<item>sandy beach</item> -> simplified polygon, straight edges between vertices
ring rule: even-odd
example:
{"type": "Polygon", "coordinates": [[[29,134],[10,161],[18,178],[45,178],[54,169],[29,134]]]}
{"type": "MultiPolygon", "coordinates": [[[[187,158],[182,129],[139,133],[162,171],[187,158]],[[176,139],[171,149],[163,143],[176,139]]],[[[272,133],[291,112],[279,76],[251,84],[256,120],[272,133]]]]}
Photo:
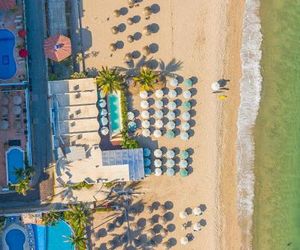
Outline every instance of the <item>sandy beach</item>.
{"type": "MultiPolygon", "coordinates": [[[[83,5],[83,14],[82,25],[86,30],[86,41],[84,45],[90,55],[85,61],[86,69],[99,68],[103,66],[125,66],[122,62],[125,54],[137,50],[141,51],[143,46],[151,44],[156,48],[151,57],[155,60],[162,60],[166,64],[173,59],[182,63],[181,68],[175,72],[183,78],[193,77],[197,80],[193,87],[193,99],[196,104],[193,108],[192,118],[194,122],[192,129],[193,135],[187,142],[183,141],[178,137],[170,140],[163,137],[156,141],[140,138],[142,146],[151,148],[155,146],[162,147],[184,149],[190,148],[194,151],[191,156],[190,175],[185,178],[180,177],[152,176],[145,179],[140,189],[144,194],[138,197],[145,205],[149,205],[156,201],[161,202],[170,201],[173,205],[171,212],[174,216],[171,222],[176,228],[168,234],[168,238],[175,238],[177,243],[171,249],[241,249],[241,234],[238,222],[236,178],[236,122],[239,103],[239,81],[241,76],[239,55],[241,42],[241,30],[243,5],[234,1],[212,0],[187,0],[183,2],[178,0],[152,1],[141,1],[137,7],[128,9],[128,13],[117,18],[112,15],[113,11],[118,8],[127,7],[122,1],[100,1],[84,0],[83,5]],[[194,239],[185,246],[180,245],[180,238],[186,235],[187,231],[182,230],[182,224],[186,221],[196,222],[197,218],[190,215],[187,220],[183,220],[178,217],[179,212],[187,208],[193,208],[202,204],[207,208],[201,216],[208,224],[199,232],[193,232],[194,239]],[[145,24],[156,24],[156,32],[148,36],[143,36],[132,43],[128,43],[126,39],[127,35],[142,31],[145,24]],[[122,23],[126,24],[126,18],[136,15],[143,17],[138,23],[131,26],[126,25],[126,29],[115,36],[111,34],[111,27],[122,23]],[[217,94],[211,92],[211,84],[221,79],[229,80],[223,93],[217,94]],[[157,13],[153,14],[149,20],[144,20],[142,11],[144,7],[154,4],[158,6],[157,13]],[[124,47],[112,53],[109,49],[109,44],[117,41],[122,41],[124,47]],[[217,98],[222,94],[228,96],[227,100],[221,101],[217,98]]],[[[101,230],[107,214],[97,213],[93,223],[95,233],[93,237],[94,249],[103,249],[99,246],[107,241],[111,236],[100,237],[97,232],[101,230]]],[[[145,211],[138,216],[145,218],[149,217],[145,211]]],[[[162,249],[159,245],[156,249],[162,249]]]]}

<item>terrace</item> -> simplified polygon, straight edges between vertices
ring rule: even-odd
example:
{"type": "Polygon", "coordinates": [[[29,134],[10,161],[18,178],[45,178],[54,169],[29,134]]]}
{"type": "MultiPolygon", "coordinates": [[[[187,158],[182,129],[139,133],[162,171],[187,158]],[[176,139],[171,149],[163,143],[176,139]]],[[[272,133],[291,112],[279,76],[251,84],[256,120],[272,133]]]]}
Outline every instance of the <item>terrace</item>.
{"type": "Polygon", "coordinates": [[[1,48],[0,59],[0,83],[18,83],[23,81],[27,79],[26,66],[26,62],[25,58],[27,57],[28,53],[26,49],[26,43],[25,39],[26,33],[24,25],[23,5],[21,1],[0,1],[0,44],[1,48]]]}

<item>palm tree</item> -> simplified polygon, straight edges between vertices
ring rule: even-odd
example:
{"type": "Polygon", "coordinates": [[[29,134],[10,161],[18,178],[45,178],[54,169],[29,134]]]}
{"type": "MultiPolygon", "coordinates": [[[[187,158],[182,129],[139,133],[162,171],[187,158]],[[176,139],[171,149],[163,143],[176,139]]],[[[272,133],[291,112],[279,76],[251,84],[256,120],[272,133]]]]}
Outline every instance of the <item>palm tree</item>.
{"type": "Polygon", "coordinates": [[[17,179],[17,180],[21,180],[24,178],[25,172],[24,174],[24,169],[22,168],[14,168],[14,173],[17,179]]]}
{"type": "Polygon", "coordinates": [[[65,212],[65,216],[68,221],[70,221],[75,230],[78,228],[85,228],[88,222],[90,213],[88,209],[83,205],[85,204],[80,204],[78,205],[71,205],[71,210],[65,212]]]}
{"type": "Polygon", "coordinates": [[[30,184],[30,180],[29,178],[25,178],[25,179],[19,181],[18,183],[14,185],[15,187],[15,191],[18,193],[23,195],[24,197],[31,188],[29,185],[30,184]]]}
{"type": "Polygon", "coordinates": [[[56,224],[58,220],[62,219],[62,213],[53,211],[48,213],[43,214],[42,218],[42,222],[43,221],[45,225],[54,225],[56,224]]]}
{"type": "Polygon", "coordinates": [[[80,231],[81,232],[75,232],[77,233],[70,235],[72,236],[67,236],[67,240],[79,250],[85,250],[86,248],[86,243],[87,239],[84,234],[84,233],[80,231]]]}
{"type": "Polygon", "coordinates": [[[33,177],[34,173],[35,172],[33,167],[31,166],[29,166],[25,168],[24,173],[26,177],[31,177],[29,178],[33,177]]]}
{"type": "Polygon", "coordinates": [[[124,79],[122,75],[116,70],[118,69],[110,69],[107,67],[102,67],[102,68],[101,72],[100,70],[97,77],[96,78],[96,83],[99,88],[103,91],[105,95],[108,95],[110,93],[115,92],[121,90],[123,81],[124,79]]]}
{"type": "Polygon", "coordinates": [[[142,67],[140,71],[138,76],[137,76],[132,79],[136,82],[135,83],[139,84],[141,90],[148,91],[153,90],[155,86],[159,81],[159,75],[155,72],[149,68],[145,67],[142,67]]]}

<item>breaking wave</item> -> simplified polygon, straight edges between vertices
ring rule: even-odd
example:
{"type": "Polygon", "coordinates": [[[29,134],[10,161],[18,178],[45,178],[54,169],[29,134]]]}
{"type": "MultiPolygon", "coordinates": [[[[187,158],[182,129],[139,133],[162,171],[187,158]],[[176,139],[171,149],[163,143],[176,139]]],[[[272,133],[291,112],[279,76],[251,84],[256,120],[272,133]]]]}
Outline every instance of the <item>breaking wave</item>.
{"type": "Polygon", "coordinates": [[[245,249],[251,249],[252,234],[252,218],[254,207],[254,184],[255,180],[254,171],[255,146],[254,143],[253,132],[260,104],[262,79],[260,62],[262,54],[261,49],[262,37],[261,30],[261,26],[259,14],[260,2],[259,0],[246,0],[243,24],[242,45],[241,51],[242,69],[242,78],[240,81],[240,92],[241,100],[238,115],[238,150],[237,154],[238,168],[238,196],[239,218],[242,226],[244,243],[245,249]]]}

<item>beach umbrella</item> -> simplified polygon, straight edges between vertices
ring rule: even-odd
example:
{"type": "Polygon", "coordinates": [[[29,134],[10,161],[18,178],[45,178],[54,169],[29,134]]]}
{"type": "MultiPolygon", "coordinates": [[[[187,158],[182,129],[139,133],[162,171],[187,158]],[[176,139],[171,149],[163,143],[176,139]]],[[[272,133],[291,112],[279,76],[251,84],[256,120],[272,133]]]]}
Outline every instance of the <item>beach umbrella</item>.
{"type": "Polygon", "coordinates": [[[106,96],[105,92],[102,90],[100,90],[99,94],[100,98],[105,98],[106,96]]]}
{"type": "Polygon", "coordinates": [[[148,129],[150,126],[150,122],[148,120],[144,120],[143,122],[142,120],[142,127],[148,129]]]}
{"type": "Polygon", "coordinates": [[[193,230],[196,231],[200,231],[201,229],[201,224],[199,223],[195,223],[193,226],[193,230]]]}
{"type": "Polygon", "coordinates": [[[148,92],[146,91],[141,91],[139,94],[142,99],[146,99],[148,96],[148,92]]]}
{"type": "Polygon", "coordinates": [[[175,122],[171,121],[169,121],[166,125],[167,129],[171,130],[175,129],[176,125],[175,122]]]}
{"type": "Polygon", "coordinates": [[[164,104],[163,105],[163,101],[161,100],[156,100],[154,105],[156,105],[154,106],[158,109],[162,109],[164,104]]]}
{"type": "Polygon", "coordinates": [[[185,111],[187,112],[183,112],[181,116],[184,121],[188,121],[190,119],[190,115],[189,112],[185,111]]]}
{"type": "Polygon", "coordinates": [[[130,121],[134,120],[134,116],[135,117],[134,113],[130,111],[130,112],[127,113],[127,117],[129,121],[130,119],[130,121]]]}
{"type": "Polygon", "coordinates": [[[115,43],[111,43],[109,46],[109,48],[112,52],[117,50],[117,47],[115,43]]]}
{"type": "Polygon", "coordinates": [[[183,122],[181,126],[183,131],[188,131],[190,128],[190,126],[188,122],[184,122],[184,124],[183,122]]]}
{"type": "Polygon", "coordinates": [[[145,176],[147,176],[151,175],[152,172],[150,168],[145,168],[144,170],[145,176]]]}
{"type": "Polygon", "coordinates": [[[124,62],[131,62],[133,58],[131,53],[127,53],[124,58],[124,62]]]}
{"type": "Polygon", "coordinates": [[[0,129],[3,130],[7,130],[9,126],[9,125],[8,121],[4,120],[1,120],[0,123],[0,129]]]}
{"type": "Polygon", "coordinates": [[[154,113],[155,118],[159,119],[163,118],[163,112],[164,111],[159,110],[155,111],[155,115],[154,113]]]}
{"type": "MultiPolygon", "coordinates": [[[[168,233],[168,230],[164,228],[161,228],[160,233],[160,234],[162,237],[166,237],[168,233]]],[[[163,218],[163,217],[162,216],[162,218],[163,218]]],[[[162,223],[163,225],[163,222],[162,223]]]]}
{"type": "Polygon", "coordinates": [[[185,169],[180,169],[179,173],[181,177],[185,177],[188,176],[188,171],[185,169]]]}
{"type": "Polygon", "coordinates": [[[155,175],[157,176],[161,176],[162,175],[162,171],[161,168],[155,168],[155,175]]]}
{"type": "Polygon", "coordinates": [[[100,114],[102,116],[107,116],[108,112],[106,109],[101,109],[100,114]]]}
{"type": "Polygon", "coordinates": [[[193,83],[191,79],[189,78],[187,79],[185,79],[183,83],[184,85],[184,86],[188,87],[192,87],[193,83]]]}
{"type": "Polygon", "coordinates": [[[1,107],[1,113],[0,111],[1,115],[7,115],[8,113],[8,108],[4,106],[1,107]]]}
{"type": "Polygon", "coordinates": [[[172,87],[177,87],[178,85],[178,80],[175,78],[171,78],[168,83],[170,83],[168,84],[172,87]]]}
{"type": "Polygon", "coordinates": [[[20,115],[22,111],[21,107],[16,105],[12,108],[14,109],[12,110],[14,115],[20,115]]]}
{"type": "Polygon", "coordinates": [[[162,161],[159,159],[155,159],[154,162],[154,166],[157,168],[162,166],[162,161]]]}
{"type": "Polygon", "coordinates": [[[148,158],[144,158],[144,166],[146,167],[150,167],[151,165],[151,160],[148,158]]]}
{"type": "MultiPolygon", "coordinates": [[[[13,96],[13,103],[16,105],[20,105],[22,102],[22,97],[18,95],[14,95],[16,96],[13,96]]],[[[7,100],[7,103],[6,104],[3,102],[4,105],[7,105],[8,104],[8,99],[3,99],[6,100],[7,100]]]]}
{"type": "Polygon", "coordinates": [[[117,34],[119,31],[118,27],[117,26],[113,26],[111,29],[111,31],[113,34],[117,34]]]}
{"type": "Polygon", "coordinates": [[[149,119],[150,115],[148,111],[147,110],[143,110],[141,113],[141,117],[144,119],[149,119]]]}
{"type": "Polygon", "coordinates": [[[200,208],[199,207],[195,207],[193,210],[193,214],[196,216],[198,216],[202,214],[202,212],[200,208]]]}
{"type": "Polygon", "coordinates": [[[185,160],[189,157],[189,153],[185,150],[183,151],[181,151],[180,156],[181,158],[185,160]]]}
{"type": "Polygon", "coordinates": [[[102,100],[99,100],[99,105],[101,108],[105,108],[106,106],[106,101],[104,99],[100,99],[102,100]]]}
{"type": "Polygon", "coordinates": [[[142,135],[145,137],[149,137],[150,135],[151,134],[149,129],[143,129],[142,131],[142,135]]]}
{"type": "Polygon", "coordinates": [[[165,135],[167,138],[171,139],[175,137],[175,133],[171,130],[168,130],[165,135]]]}
{"type": "Polygon", "coordinates": [[[132,25],[134,22],[133,18],[129,18],[131,17],[127,18],[127,23],[128,25],[132,25]]]}
{"type": "Polygon", "coordinates": [[[168,151],[167,149],[166,156],[168,159],[171,159],[175,157],[175,152],[173,150],[169,149],[168,151]]]}
{"type": "Polygon", "coordinates": [[[180,168],[186,168],[188,166],[188,162],[185,160],[180,160],[179,165],[180,168]]]}
{"type": "Polygon", "coordinates": [[[187,245],[188,243],[188,238],[187,237],[183,237],[180,239],[180,243],[183,245],[187,245]]]}
{"type": "MultiPolygon", "coordinates": [[[[10,100],[6,97],[4,95],[1,99],[1,104],[6,105],[8,105],[9,101],[10,100]]],[[[14,99],[15,95],[13,98],[13,103],[14,101],[14,99]]],[[[22,102],[22,98],[20,101],[22,102]]],[[[16,104],[15,102],[14,104],[16,104]]]]}
{"type": "Polygon", "coordinates": [[[177,93],[176,90],[172,89],[170,91],[169,89],[168,96],[168,97],[172,99],[177,97],[177,93]]]}
{"type": "Polygon", "coordinates": [[[164,94],[163,90],[161,89],[159,89],[155,91],[155,97],[158,98],[162,98],[164,94]]]}
{"type": "Polygon", "coordinates": [[[175,110],[177,106],[175,102],[173,101],[172,101],[168,103],[167,106],[169,110],[175,110]]]}
{"type": "Polygon", "coordinates": [[[150,7],[148,6],[144,8],[143,12],[146,17],[150,16],[152,13],[152,11],[150,7]]]}
{"type": "Polygon", "coordinates": [[[104,135],[108,135],[109,131],[108,127],[102,127],[101,130],[101,134],[104,135]]]}
{"type": "Polygon", "coordinates": [[[155,138],[158,138],[162,136],[162,134],[161,130],[157,129],[155,130],[154,130],[153,134],[155,138]]]}
{"type": "Polygon", "coordinates": [[[151,154],[151,150],[148,148],[144,148],[143,150],[143,154],[145,157],[149,157],[151,154]]]}
{"type": "Polygon", "coordinates": [[[186,99],[190,99],[192,95],[190,91],[188,90],[187,90],[183,92],[183,97],[186,99]]]}
{"type": "Polygon", "coordinates": [[[182,106],[184,110],[190,110],[192,106],[191,103],[192,102],[186,101],[184,102],[183,102],[182,106]]]}
{"type": "Polygon", "coordinates": [[[44,42],[44,49],[46,57],[52,60],[59,62],[70,56],[72,52],[71,44],[71,40],[67,37],[62,35],[57,34],[57,35],[47,38],[44,42]]]}
{"type": "Polygon", "coordinates": [[[179,213],[179,217],[182,219],[186,219],[188,215],[186,211],[182,211],[179,213]]]}
{"type": "Polygon", "coordinates": [[[101,123],[104,127],[105,126],[108,124],[108,119],[105,117],[101,117],[101,123]]]}
{"type": "Polygon", "coordinates": [[[172,111],[170,111],[168,112],[166,117],[170,120],[174,120],[176,117],[175,113],[172,111]]]}
{"type": "Polygon", "coordinates": [[[144,46],[142,49],[143,54],[144,56],[148,56],[151,52],[150,48],[148,47],[150,46],[144,46]]]}
{"type": "Polygon", "coordinates": [[[171,159],[168,159],[166,163],[166,166],[169,168],[171,168],[175,166],[175,161],[171,159]]]}
{"type": "Polygon", "coordinates": [[[186,132],[181,132],[180,137],[181,139],[185,141],[189,139],[189,134],[186,132]]]}
{"type": "Polygon", "coordinates": [[[151,32],[148,26],[145,26],[143,29],[143,31],[144,35],[148,36],[151,35],[151,32]]]}
{"type": "Polygon", "coordinates": [[[167,168],[166,173],[167,176],[174,176],[175,175],[175,171],[174,168],[170,167],[172,168],[167,168]]]}
{"type": "Polygon", "coordinates": [[[220,89],[220,84],[217,82],[215,82],[211,84],[211,89],[214,91],[219,91],[220,89]]]}
{"type": "Polygon", "coordinates": [[[159,129],[163,127],[163,125],[164,125],[162,120],[156,120],[155,123],[155,127],[159,129]]]}
{"type": "Polygon", "coordinates": [[[134,132],[136,130],[137,126],[135,122],[134,121],[130,121],[128,124],[128,129],[132,132],[134,132]]]}
{"type": "Polygon", "coordinates": [[[150,108],[149,107],[149,105],[148,101],[144,100],[143,101],[142,100],[140,104],[141,108],[146,109],[150,108]]]}
{"type": "Polygon", "coordinates": [[[154,152],[154,156],[158,158],[162,157],[162,153],[161,149],[155,149],[154,152]]]}
{"type": "Polygon", "coordinates": [[[115,17],[119,17],[121,15],[120,10],[114,10],[113,14],[115,17]]]}

